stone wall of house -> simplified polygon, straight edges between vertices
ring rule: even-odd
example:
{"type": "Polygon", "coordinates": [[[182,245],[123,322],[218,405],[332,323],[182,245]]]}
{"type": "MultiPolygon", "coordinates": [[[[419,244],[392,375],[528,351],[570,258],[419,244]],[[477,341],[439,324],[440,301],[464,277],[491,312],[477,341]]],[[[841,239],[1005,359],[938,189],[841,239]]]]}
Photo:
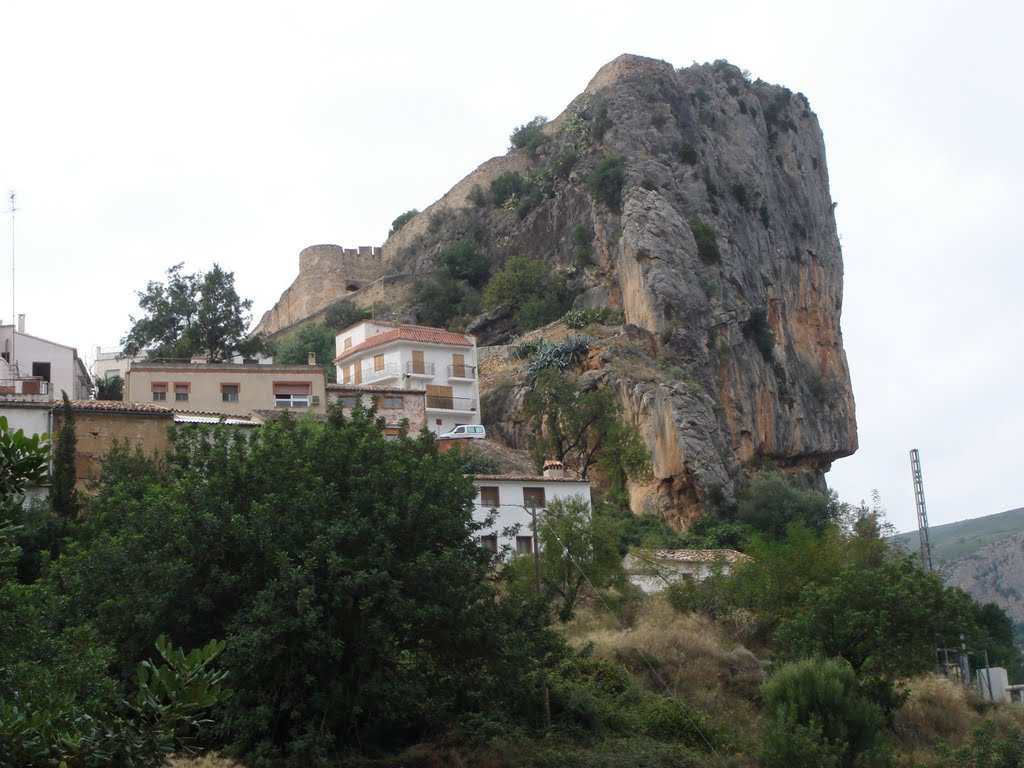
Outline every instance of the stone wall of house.
{"type": "MultiPolygon", "coordinates": [[[[134,446],[139,446],[147,455],[166,452],[170,447],[168,428],[173,418],[170,410],[165,414],[125,413],[76,411],[74,415],[77,440],[76,466],[77,488],[85,489],[88,479],[98,477],[102,462],[115,440],[134,446]]],[[[54,413],[54,444],[63,426],[63,415],[59,410],[54,413]]]]}

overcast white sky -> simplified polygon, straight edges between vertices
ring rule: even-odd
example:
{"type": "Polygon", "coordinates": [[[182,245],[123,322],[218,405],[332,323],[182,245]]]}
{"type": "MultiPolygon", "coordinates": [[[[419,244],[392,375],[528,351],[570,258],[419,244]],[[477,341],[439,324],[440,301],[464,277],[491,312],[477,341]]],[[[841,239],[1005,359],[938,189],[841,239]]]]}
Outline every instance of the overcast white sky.
{"type": "MultiPolygon", "coordinates": [[[[920,449],[932,525],[1024,507],[1020,431],[1024,426],[1020,207],[1024,176],[1024,101],[1020,81],[1022,5],[1008,2],[557,2],[176,2],[0,2],[0,191],[16,191],[17,312],[27,314],[27,332],[74,346],[91,363],[95,345],[116,346],[138,309],[134,292],[181,260],[193,272],[217,262],[235,273],[239,294],[251,298],[256,319],[297,275],[298,252],[308,244],[380,245],[397,213],[429,205],[481,162],[505,151],[511,129],[540,113],[554,118],[602,65],[625,51],[663,59],[678,67],[721,58],[807,95],[822,125],[846,268],[843,326],[857,404],[861,451],[835,465],[828,479],[844,500],[857,502],[876,489],[900,531],[917,527],[907,451],[920,449]]],[[[11,319],[10,215],[0,217],[0,319],[11,319]]]]}

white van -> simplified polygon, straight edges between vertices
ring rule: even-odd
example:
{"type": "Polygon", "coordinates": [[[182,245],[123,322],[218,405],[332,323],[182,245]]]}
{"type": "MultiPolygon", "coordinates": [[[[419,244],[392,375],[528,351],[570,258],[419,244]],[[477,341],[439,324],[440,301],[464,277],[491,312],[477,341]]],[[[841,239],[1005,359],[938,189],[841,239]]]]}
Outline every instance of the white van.
{"type": "Polygon", "coordinates": [[[439,435],[437,439],[468,438],[482,439],[486,438],[486,432],[484,427],[480,425],[459,425],[450,431],[439,435]]]}

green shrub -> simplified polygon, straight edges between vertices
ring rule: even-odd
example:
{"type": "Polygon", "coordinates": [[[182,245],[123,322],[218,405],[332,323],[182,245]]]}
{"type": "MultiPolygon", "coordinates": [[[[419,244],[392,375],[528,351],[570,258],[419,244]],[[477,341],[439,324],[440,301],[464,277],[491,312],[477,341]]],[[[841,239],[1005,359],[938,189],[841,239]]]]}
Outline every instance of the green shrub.
{"type": "Polygon", "coordinates": [[[698,154],[696,149],[692,144],[684,143],[680,148],[678,152],[679,159],[683,162],[692,166],[697,164],[698,160],[698,154]]]}
{"type": "Polygon", "coordinates": [[[744,184],[737,182],[732,187],[732,192],[734,197],[744,210],[750,210],[751,204],[750,196],[744,184]]]}
{"type": "Polygon", "coordinates": [[[593,230],[581,224],[575,226],[572,232],[572,238],[576,249],[575,254],[576,263],[580,265],[590,264],[592,255],[592,244],[595,236],[593,230]]]}
{"type": "Polygon", "coordinates": [[[780,668],[761,688],[765,709],[772,718],[774,727],[766,745],[765,766],[780,768],[810,763],[802,762],[809,754],[821,754],[821,762],[814,760],[810,764],[835,766],[845,768],[858,764],[860,757],[879,746],[884,723],[883,712],[862,691],[853,669],[844,660],[814,658],[791,663],[780,668]]]}
{"type": "Polygon", "coordinates": [[[623,312],[607,307],[594,307],[571,310],[563,315],[563,320],[569,328],[580,329],[592,324],[620,324],[623,320],[623,312]]]}
{"type": "Polygon", "coordinates": [[[742,329],[744,337],[752,341],[761,353],[764,359],[768,361],[772,360],[776,341],[775,337],[767,318],[767,310],[763,308],[755,308],[743,324],[742,329]]]}
{"type": "Polygon", "coordinates": [[[487,193],[484,190],[481,185],[475,184],[471,189],[467,199],[477,208],[484,208],[489,204],[490,200],[487,193]]]}
{"type": "Polygon", "coordinates": [[[398,231],[409,221],[419,213],[418,209],[411,209],[401,214],[393,220],[389,233],[389,237],[398,231]]]}
{"type": "Polygon", "coordinates": [[[564,278],[541,261],[523,256],[511,258],[491,279],[484,288],[484,303],[487,308],[494,308],[504,305],[511,308],[520,331],[530,330],[553,320],[564,312],[567,298],[564,278]]]}
{"type": "Polygon", "coordinates": [[[527,181],[522,175],[514,171],[509,171],[502,174],[492,181],[490,187],[490,194],[493,205],[501,207],[512,197],[521,197],[528,189],[527,181]]]}
{"type": "Polygon", "coordinates": [[[349,299],[340,299],[329,305],[324,315],[325,326],[333,330],[340,330],[369,317],[368,312],[360,308],[349,299]]]}
{"type": "Polygon", "coordinates": [[[417,305],[417,320],[422,324],[434,327],[447,327],[455,318],[475,315],[479,311],[480,303],[479,293],[463,283],[444,275],[436,275],[419,281],[414,287],[412,297],[413,303],[417,305]]]}
{"type": "Polygon", "coordinates": [[[464,280],[474,287],[479,288],[485,284],[488,278],[490,270],[490,259],[481,251],[477,242],[471,238],[463,238],[454,245],[439,253],[436,260],[449,276],[457,280],[464,280]]]}
{"type": "Polygon", "coordinates": [[[531,157],[535,156],[539,147],[546,139],[542,128],[548,120],[545,116],[538,115],[526,124],[517,127],[510,136],[511,150],[525,148],[531,157]]]}
{"type": "Polygon", "coordinates": [[[707,264],[720,263],[720,253],[716,238],[716,231],[713,225],[698,218],[690,219],[689,225],[695,240],[699,257],[707,264]]]}
{"type": "Polygon", "coordinates": [[[625,182],[624,157],[608,155],[601,159],[595,169],[587,178],[587,183],[593,196],[612,210],[617,212],[621,210],[622,192],[625,182]]]}

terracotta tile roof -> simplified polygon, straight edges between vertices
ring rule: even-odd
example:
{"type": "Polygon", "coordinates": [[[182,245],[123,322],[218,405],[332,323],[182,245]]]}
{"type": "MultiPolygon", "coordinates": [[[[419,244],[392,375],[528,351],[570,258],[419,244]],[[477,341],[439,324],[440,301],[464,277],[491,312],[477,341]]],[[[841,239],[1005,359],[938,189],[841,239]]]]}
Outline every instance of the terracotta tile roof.
{"type": "Polygon", "coordinates": [[[542,483],[559,482],[584,483],[589,484],[590,481],[567,477],[561,478],[549,478],[541,476],[532,475],[512,474],[484,475],[478,474],[473,476],[474,480],[483,482],[492,481],[516,481],[542,483]]]}
{"type": "MultiPolygon", "coordinates": [[[[343,352],[334,359],[335,363],[350,357],[367,349],[398,340],[469,347],[474,346],[475,341],[473,337],[441,329],[412,325],[399,325],[391,330],[373,336],[343,352]]],[[[386,323],[377,323],[383,325],[386,323]]]]}
{"type": "MultiPolygon", "coordinates": [[[[173,416],[173,411],[169,408],[149,402],[136,402],[93,400],[71,400],[72,410],[79,411],[125,413],[173,416]]],[[[60,410],[63,401],[55,401],[51,404],[54,410],[60,410]]]]}
{"type": "Polygon", "coordinates": [[[728,563],[733,563],[749,561],[751,558],[747,555],[732,549],[662,549],[650,551],[650,555],[657,561],[693,562],[704,563],[713,563],[721,560],[728,563]]]}

